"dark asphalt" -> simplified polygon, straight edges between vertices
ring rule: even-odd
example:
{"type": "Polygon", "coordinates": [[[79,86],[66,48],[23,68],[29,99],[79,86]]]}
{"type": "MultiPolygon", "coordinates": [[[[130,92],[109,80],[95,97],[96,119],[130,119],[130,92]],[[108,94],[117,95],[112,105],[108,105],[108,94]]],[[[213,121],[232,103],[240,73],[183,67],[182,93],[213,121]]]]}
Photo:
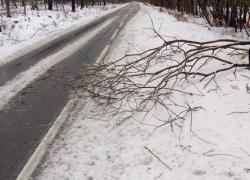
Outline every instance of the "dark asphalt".
{"type": "MultiPolygon", "coordinates": [[[[139,6],[133,2],[112,16],[119,16],[114,22],[100,32],[88,43],[73,55],[53,67],[53,68],[22,91],[16,97],[12,99],[8,106],[4,111],[0,112],[0,180],[11,180],[15,179],[35,149],[54,121],[68,101],[72,83],[71,79],[81,71],[82,71],[85,65],[90,63],[94,63],[101,52],[106,45],[111,43],[111,37],[122,21],[126,24],[129,19],[136,13],[139,8],[139,6]],[[125,19],[126,15],[129,15],[127,19],[125,19]]],[[[0,69],[0,75],[6,75],[0,78],[0,85],[5,83],[10,78],[14,77],[15,74],[27,69],[49,54],[55,52],[61,48],[65,42],[60,42],[57,47],[40,52],[36,57],[30,57],[30,60],[24,59],[8,64],[0,69]],[[11,68],[13,73],[7,74],[11,68]]],[[[70,40],[72,41],[76,38],[85,34],[78,34],[70,40]]],[[[94,26],[87,31],[91,31],[94,26]]]]}
{"type": "MultiPolygon", "coordinates": [[[[20,58],[10,62],[3,66],[0,66],[0,86],[4,85],[7,82],[12,79],[21,72],[25,71],[26,70],[37,63],[41,60],[58,51],[68,44],[75,41],[77,39],[89,30],[93,29],[94,28],[99,25],[100,25],[100,22],[96,22],[84,29],[84,31],[81,31],[74,33],[71,35],[61,39],[56,44],[50,43],[45,49],[41,48],[41,51],[39,51],[35,54],[28,54],[20,57],[20,58]]],[[[119,13],[124,11],[124,9],[122,9],[122,10],[117,13],[119,13]]],[[[115,15],[110,15],[111,17],[115,15]]],[[[108,20],[109,16],[107,16],[108,20]]]]}

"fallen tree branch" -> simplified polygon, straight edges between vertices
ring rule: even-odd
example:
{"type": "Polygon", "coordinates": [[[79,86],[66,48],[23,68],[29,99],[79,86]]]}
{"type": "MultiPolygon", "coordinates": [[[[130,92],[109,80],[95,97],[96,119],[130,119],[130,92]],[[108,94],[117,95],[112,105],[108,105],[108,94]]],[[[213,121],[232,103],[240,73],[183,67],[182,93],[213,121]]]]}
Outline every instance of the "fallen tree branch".
{"type": "MultiPolygon", "coordinates": [[[[181,127],[187,115],[198,109],[196,107],[191,107],[188,102],[181,102],[175,97],[184,96],[192,96],[201,94],[199,89],[196,88],[198,92],[193,92],[187,91],[184,87],[197,82],[203,83],[203,87],[206,88],[212,84],[215,85],[215,89],[220,89],[219,85],[216,81],[216,77],[225,72],[229,72],[235,74],[241,69],[250,67],[250,65],[247,59],[250,41],[242,41],[230,39],[222,39],[202,42],[190,40],[172,38],[169,40],[164,39],[156,30],[154,31],[163,42],[160,46],[135,54],[128,54],[117,60],[103,64],[99,64],[89,65],[78,78],[80,80],[76,88],[84,93],[86,97],[90,97],[97,103],[113,109],[115,113],[110,113],[110,116],[122,114],[127,114],[125,120],[133,117],[138,113],[144,113],[146,117],[152,110],[165,111],[167,115],[164,120],[154,115],[156,121],[161,122],[154,129],[158,129],[168,124],[173,130],[173,126],[181,127]]],[[[141,121],[137,121],[143,124],[150,124],[141,121]]],[[[122,119],[118,125],[124,122],[122,119]]]]}

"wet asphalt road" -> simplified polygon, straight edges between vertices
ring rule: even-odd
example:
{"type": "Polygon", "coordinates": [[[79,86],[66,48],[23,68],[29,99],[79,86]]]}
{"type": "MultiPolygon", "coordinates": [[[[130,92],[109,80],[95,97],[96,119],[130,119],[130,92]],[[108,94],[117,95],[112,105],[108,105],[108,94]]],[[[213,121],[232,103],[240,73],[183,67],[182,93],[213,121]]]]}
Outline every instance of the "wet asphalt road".
{"type": "MultiPolygon", "coordinates": [[[[114,22],[109,25],[100,32],[85,45],[78,50],[75,54],[59,63],[38,79],[23,90],[8,104],[8,108],[1,112],[0,113],[0,180],[11,180],[15,179],[39,143],[59,114],[68,101],[72,83],[71,79],[81,71],[82,71],[85,65],[90,63],[94,63],[101,52],[106,45],[112,43],[111,37],[117,29],[121,29],[119,26],[121,22],[124,22],[123,27],[129,19],[135,15],[139,8],[138,4],[132,3],[122,9],[112,16],[119,16],[114,22]]],[[[16,62],[12,62],[0,68],[0,86],[4,84],[11,79],[17,74],[29,68],[48,55],[61,49],[65,41],[61,41],[56,47],[47,49],[33,57],[26,59],[22,58],[16,62]]],[[[84,36],[84,33],[80,33],[72,37],[71,41],[80,36],[84,36]]],[[[88,30],[89,31],[94,28],[99,26],[102,24],[98,24],[88,30]]]]}

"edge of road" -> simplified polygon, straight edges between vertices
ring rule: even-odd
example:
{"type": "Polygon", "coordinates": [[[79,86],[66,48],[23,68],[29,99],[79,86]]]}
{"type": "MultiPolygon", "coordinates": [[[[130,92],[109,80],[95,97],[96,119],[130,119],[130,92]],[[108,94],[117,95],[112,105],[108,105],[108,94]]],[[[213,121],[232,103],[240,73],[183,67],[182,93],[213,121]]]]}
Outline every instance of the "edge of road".
{"type": "Polygon", "coordinates": [[[71,115],[69,112],[74,106],[77,102],[73,99],[69,101],[63,109],[62,111],[51,127],[50,127],[48,131],[41,141],[38,146],[33,153],[21,171],[18,175],[16,180],[26,180],[30,179],[30,178],[33,173],[46,152],[47,149],[53,141],[57,134],[60,129],[64,123],[67,118],[71,115]]]}
{"type": "MultiPolygon", "coordinates": [[[[64,123],[71,115],[70,111],[74,108],[78,101],[77,99],[70,99],[61,112],[48,131],[42,139],[39,144],[18,175],[16,180],[29,180],[46,153],[48,148],[53,142],[64,123]]],[[[105,62],[104,61],[108,54],[110,49],[110,45],[107,45],[100,54],[97,59],[96,64],[100,64],[105,62]]]]}
{"type": "Polygon", "coordinates": [[[14,53],[14,55],[6,57],[2,59],[0,59],[0,67],[1,67],[17,59],[22,58],[28,58],[55,45],[70,37],[83,31],[87,31],[88,30],[93,26],[97,25],[101,23],[117,12],[129,5],[129,3],[126,4],[121,6],[101,16],[83,23],[76,27],[75,24],[73,27],[69,27],[64,30],[56,35],[54,34],[49,35],[48,37],[44,39],[37,42],[32,43],[32,44],[21,49],[14,53]]]}
{"type": "MultiPolygon", "coordinates": [[[[37,147],[20,172],[17,177],[17,180],[28,180],[31,178],[37,167],[42,160],[47,151],[48,147],[52,144],[57,135],[59,131],[62,127],[64,123],[72,114],[71,112],[73,108],[77,105],[78,101],[78,99],[70,99],[63,109],[59,115],[40,142],[37,147]]],[[[97,58],[96,63],[97,64],[102,64],[109,53],[111,46],[112,45],[107,45],[103,50],[97,58]]],[[[101,17],[93,22],[86,24],[87,27],[82,27],[81,30],[85,29],[90,27],[94,24],[106,19],[111,15],[127,6],[129,4],[125,4],[127,5],[123,6],[117,10],[101,17]]],[[[119,31],[113,34],[114,38],[113,37],[112,42],[119,33],[119,31]]],[[[71,33],[77,33],[81,29],[79,29],[71,33]]],[[[138,9],[139,11],[140,7],[140,5],[138,9]]],[[[66,39],[68,36],[69,34],[68,33],[66,39]]]]}

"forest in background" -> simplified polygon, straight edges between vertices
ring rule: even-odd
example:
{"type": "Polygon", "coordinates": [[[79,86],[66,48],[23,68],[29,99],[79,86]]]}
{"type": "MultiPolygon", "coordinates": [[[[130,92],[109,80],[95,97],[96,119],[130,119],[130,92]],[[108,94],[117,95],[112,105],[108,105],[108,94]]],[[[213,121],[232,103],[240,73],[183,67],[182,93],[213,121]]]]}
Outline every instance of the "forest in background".
{"type": "Polygon", "coordinates": [[[238,29],[242,30],[249,21],[250,15],[249,9],[250,5],[250,0],[148,0],[147,2],[153,5],[163,7],[170,9],[175,9],[180,12],[198,16],[204,17],[208,23],[212,26],[223,26],[234,27],[237,32],[238,29]]]}
{"type": "MultiPolygon", "coordinates": [[[[247,25],[250,26],[250,10],[249,12],[250,4],[250,0],[140,0],[146,2],[159,7],[176,10],[179,12],[202,17],[212,26],[224,26],[231,27],[235,28],[236,33],[238,30],[242,31],[247,25]]],[[[27,5],[30,5],[32,10],[39,10],[39,6],[44,6],[45,9],[50,10],[58,10],[58,6],[61,6],[64,11],[64,5],[70,3],[72,8],[72,12],[75,12],[77,7],[83,8],[85,7],[97,5],[103,5],[105,6],[108,2],[112,3],[127,2],[127,0],[0,0],[0,15],[3,16],[11,17],[13,10],[19,7],[23,7],[23,13],[26,14],[26,9],[27,5]]]]}
{"type": "Polygon", "coordinates": [[[120,0],[0,0],[0,15],[3,16],[11,17],[12,15],[11,11],[14,9],[16,9],[19,7],[23,7],[23,13],[26,14],[26,8],[29,4],[30,5],[32,10],[39,10],[40,4],[42,7],[43,5],[45,9],[50,10],[58,10],[59,5],[60,6],[64,7],[65,4],[69,4],[70,3],[72,8],[72,12],[75,12],[77,7],[79,7],[82,9],[85,7],[99,5],[106,5],[106,3],[117,3],[122,1],[120,0]]]}
{"type": "Polygon", "coordinates": [[[0,31],[1,33],[6,25],[5,23],[4,25],[3,19],[7,17],[8,18],[14,17],[15,16],[20,13],[24,15],[27,15],[27,11],[29,10],[36,11],[42,10],[59,11],[64,12],[65,16],[69,11],[75,12],[77,9],[81,9],[96,6],[106,6],[107,3],[116,3],[127,2],[127,0],[0,0],[0,31]]]}

